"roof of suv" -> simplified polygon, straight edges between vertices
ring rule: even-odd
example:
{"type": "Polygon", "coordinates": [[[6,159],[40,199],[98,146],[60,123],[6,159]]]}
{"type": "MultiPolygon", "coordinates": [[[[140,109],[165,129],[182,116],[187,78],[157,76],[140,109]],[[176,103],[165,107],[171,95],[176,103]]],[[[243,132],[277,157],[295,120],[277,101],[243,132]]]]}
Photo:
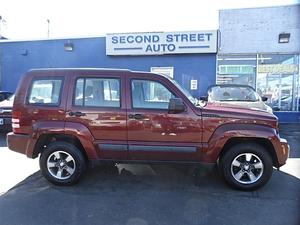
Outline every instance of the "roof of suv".
{"type": "Polygon", "coordinates": [[[35,68],[37,69],[32,69],[27,72],[28,73],[35,73],[40,72],[44,73],[57,72],[66,71],[64,72],[73,71],[79,72],[82,71],[90,71],[113,72],[117,72],[115,73],[122,72],[137,73],[150,74],[154,74],[160,76],[165,77],[165,75],[156,73],[154,73],[147,71],[134,71],[127,69],[106,68],[105,68],[35,68]]]}
{"type": "Polygon", "coordinates": [[[39,71],[43,72],[52,71],[109,71],[122,72],[120,71],[127,72],[133,72],[130,70],[126,69],[122,69],[106,68],[38,68],[36,69],[32,69],[28,71],[30,72],[34,72],[39,71]]]}
{"type": "Polygon", "coordinates": [[[165,75],[157,73],[153,73],[148,71],[134,71],[127,69],[106,68],[35,68],[37,69],[32,69],[27,72],[27,74],[33,74],[31,75],[38,74],[49,75],[55,73],[53,74],[57,73],[58,74],[63,71],[66,72],[84,72],[100,72],[119,73],[125,72],[130,73],[134,73],[145,74],[145,75],[149,74],[154,75],[159,77],[163,77],[169,79],[171,79],[165,75]]]}

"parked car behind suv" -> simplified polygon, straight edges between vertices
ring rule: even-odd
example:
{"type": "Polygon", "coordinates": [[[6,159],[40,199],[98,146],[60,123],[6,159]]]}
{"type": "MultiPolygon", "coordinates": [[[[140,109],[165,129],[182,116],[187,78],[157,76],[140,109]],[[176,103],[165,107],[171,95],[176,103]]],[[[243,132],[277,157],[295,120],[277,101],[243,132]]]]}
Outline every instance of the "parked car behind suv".
{"type": "Polygon", "coordinates": [[[127,70],[89,69],[46,69],[29,71],[21,80],[17,89],[13,109],[13,131],[7,135],[7,139],[9,148],[33,158],[40,156],[40,168],[46,179],[55,184],[62,185],[70,185],[75,183],[81,178],[85,171],[88,163],[109,161],[131,163],[141,162],[148,163],[158,162],[163,163],[217,163],[226,182],[233,187],[245,190],[252,190],[263,186],[271,177],[273,166],[277,168],[285,164],[289,154],[289,147],[286,141],[278,136],[278,122],[275,116],[263,111],[257,111],[227,107],[199,106],[196,100],[173,80],[165,76],[146,72],[134,72],[127,70]]]}
{"type": "Polygon", "coordinates": [[[209,87],[207,91],[207,95],[204,99],[206,98],[208,104],[217,104],[221,106],[230,104],[231,105],[240,107],[244,107],[252,109],[263,110],[273,114],[272,108],[265,103],[269,99],[264,96],[260,97],[256,91],[255,91],[253,87],[247,85],[229,84],[221,84],[219,85],[214,85],[209,87]]]}
{"type": "Polygon", "coordinates": [[[14,95],[11,95],[9,98],[0,102],[0,132],[7,132],[12,130],[12,111],[14,99],[14,95]]]}
{"type": "Polygon", "coordinates": [[[14,94],[12,92],[6,91],[0,91],[0,102],[5,100],[12,96],[14,94]]]}

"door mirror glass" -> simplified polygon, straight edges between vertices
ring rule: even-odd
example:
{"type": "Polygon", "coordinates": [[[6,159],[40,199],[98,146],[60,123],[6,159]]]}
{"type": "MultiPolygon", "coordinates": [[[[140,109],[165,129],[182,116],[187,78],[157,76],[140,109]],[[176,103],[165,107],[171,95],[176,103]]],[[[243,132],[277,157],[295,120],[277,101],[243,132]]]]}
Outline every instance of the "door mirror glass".
{"type": "Polygon", "coordinates": [[[180,98],[171,98],[169,102],[168,111],[170,113],[180,113],[185,111],[186,109],[186,108],[184,104],[182,99],[180,98]]]}

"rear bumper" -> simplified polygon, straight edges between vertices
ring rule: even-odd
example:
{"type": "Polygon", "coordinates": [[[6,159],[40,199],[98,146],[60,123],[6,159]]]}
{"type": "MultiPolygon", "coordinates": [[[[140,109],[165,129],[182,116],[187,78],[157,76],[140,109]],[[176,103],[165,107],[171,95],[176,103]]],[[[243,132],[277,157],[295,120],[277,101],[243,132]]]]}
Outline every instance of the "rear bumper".
{"type": "Polygon", "coordinates": [[[7,144],[9,149],[16,152],[24,154],[31,158],[33,158],[33,143],[29,140],[32,140],[29,135],[21,134],[16,134],[12,132],[11,132],[7,134],[7,144]]]}

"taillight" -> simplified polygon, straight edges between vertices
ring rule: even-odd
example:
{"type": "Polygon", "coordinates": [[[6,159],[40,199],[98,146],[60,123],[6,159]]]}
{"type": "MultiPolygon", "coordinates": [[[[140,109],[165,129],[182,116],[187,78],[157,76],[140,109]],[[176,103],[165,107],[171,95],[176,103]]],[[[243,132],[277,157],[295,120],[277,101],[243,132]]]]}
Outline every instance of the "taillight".
{"type": "Polygon", "coordinates": [[[20,124],[21,112],[19,111],[13,111],[12,116],[12,124],[13,132],[16,133],[20,133],[20,124]]]}

